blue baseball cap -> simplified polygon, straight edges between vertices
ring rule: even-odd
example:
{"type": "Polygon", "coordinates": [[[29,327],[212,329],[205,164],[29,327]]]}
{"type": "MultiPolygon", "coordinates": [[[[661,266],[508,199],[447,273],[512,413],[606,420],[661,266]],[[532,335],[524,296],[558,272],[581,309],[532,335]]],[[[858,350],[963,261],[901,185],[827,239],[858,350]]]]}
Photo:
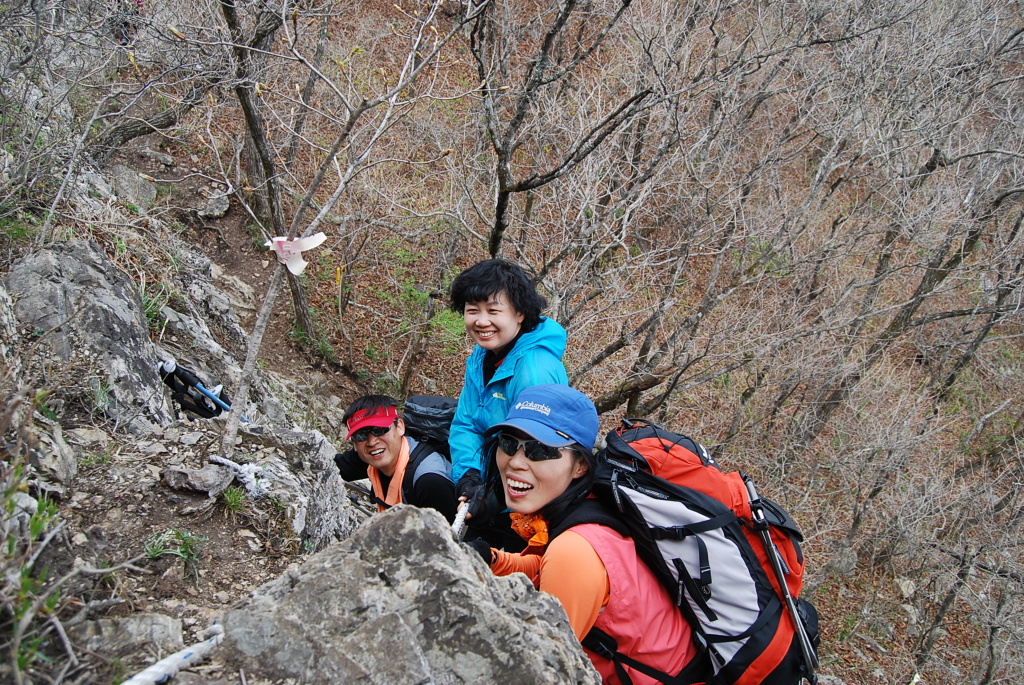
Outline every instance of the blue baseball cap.
{"type": "Polygon", "coordinates": [[[559,384],[544,384],[529,387],[520,392],[503,422],[493,426],[486,431],[486,437],[493,436],[504,428],[514,428],[547,445],[554,447],[566,447],[576,442],[589,449],[593,448],[599,428],[598,416],[593,402],[581,392],[568,386],[559,384]]]}

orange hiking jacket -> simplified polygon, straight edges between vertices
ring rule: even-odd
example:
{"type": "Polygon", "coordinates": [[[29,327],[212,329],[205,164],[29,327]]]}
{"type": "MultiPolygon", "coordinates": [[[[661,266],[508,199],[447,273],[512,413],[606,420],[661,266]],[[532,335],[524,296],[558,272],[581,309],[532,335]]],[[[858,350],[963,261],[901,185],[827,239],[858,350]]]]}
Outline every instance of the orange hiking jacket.
{"type": "MultiPolygon", "coordinates": [[[[691,629],[664,589],[650,570],[637,555],[633,541],[606,527],[596,524],[585,524],[573,527],[548,544],[546,525],[542,520],[533,519],[528,530],[517,529],[525,538],[530,533],[528,548],[521,555],[495,550],[491,569],[498,576],[520,571],[532,578],[536,587],[557,597],[563,605],[574,633],[580,641],[594,625],[616,639],[621,653],[667,673],[679,673],[697,652],[691,640],[691,629]]],[[[613,685],[620,683],[612,663],[585,649],[606,684],[613,685]]],[[[659,682],[627,667],[627,672],[635,685],[655,684],[659,682]]]]}

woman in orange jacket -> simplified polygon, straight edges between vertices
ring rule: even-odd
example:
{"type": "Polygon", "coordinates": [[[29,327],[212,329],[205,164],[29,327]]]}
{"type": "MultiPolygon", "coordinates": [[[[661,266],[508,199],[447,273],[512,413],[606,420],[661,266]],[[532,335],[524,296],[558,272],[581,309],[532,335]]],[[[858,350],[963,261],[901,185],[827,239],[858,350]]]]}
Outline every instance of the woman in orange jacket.
{"type": "MultiPolygon", "coordinates": [[[[490,548],[482,541],[470,542],[498,576],[522,571],[532,578],[536,587],[560,599],[575,635],[582,641],[595,628],[616,640],[620,652],[646,665],[670,674],[680,673],[696,653],[687,622],[652,573],[638,557],[632,540],[606,525],[586,523],[562,529],[561,523],[588,497],[594,477],[595,462],[593,450],[599,425],[595,406],[584,394],[563,384],[536,385],[523,390],[503,421],[487,431],[489,452],[488,485],[499,491],[512,515],[513,527],[527,542],[527,548],[517,555],[490,548]]],[[[585,650],[606,683],[654,683],[659,682],[631,668],[619,666],[589,650],[585,650]]]]}

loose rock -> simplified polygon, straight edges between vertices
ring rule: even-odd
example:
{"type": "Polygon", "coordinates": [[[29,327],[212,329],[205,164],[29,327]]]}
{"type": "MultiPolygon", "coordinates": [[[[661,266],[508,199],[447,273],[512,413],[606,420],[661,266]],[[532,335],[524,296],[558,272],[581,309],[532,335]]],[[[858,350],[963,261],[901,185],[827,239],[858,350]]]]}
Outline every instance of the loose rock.
{"type": "Polygon", "coordinates": [[[152,208],[155,203],[157,193],[156,186],[152,183],[144,179],[135,171],[123,165],[113,165],[112,171],[114,192],[123,202],[133,205],[140,210],[144,211],[152,208]]]}
{"type": "Polygon", "coordinates": [[[197,211],[199,217],[206,219],[218,219],[224,217],[230,208],[230,203],[229,199],[226,195],[220,194],[209,198],[204,208],[197,211]]]}
{"type": "Polygon", "coordinates": [[[164,483],[175,490],[191,491],[204,493],[211,497],[215,497],[225,490],[234,479],[234,474],[230,469],[214,464],[209,464],[200,469],[193,469],[178,467],[172,467],[165,469],[161,472],[161,478],[164,483]]]}
{"type": "Polygon", "coordinates": [[[124,618],[102,619],[86,622],[70,629],[69,634],[75,642],[85,649],[111,657],[120,657],[147,647],[155,647],[167,653],[172,653],[184,648],[181,620],[155,613],[138,613],[124,618]]]}

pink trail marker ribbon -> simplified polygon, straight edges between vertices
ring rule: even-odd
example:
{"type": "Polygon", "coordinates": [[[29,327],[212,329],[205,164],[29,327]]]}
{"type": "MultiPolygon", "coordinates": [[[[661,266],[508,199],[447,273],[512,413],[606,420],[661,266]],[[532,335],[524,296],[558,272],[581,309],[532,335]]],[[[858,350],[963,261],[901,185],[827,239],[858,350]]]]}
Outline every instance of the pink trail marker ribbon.
{"type": "Polygon", "coordinates": [[[287,237],[282,236],[274,237],[265,242],[265,246],[275,252],[280,262],[284,264],[293,275],[301,275],[308,264],[301,256],[302,252],[316,248],[326,240],[326,236],[322,231],[309,237],[293,239],[289,241],[287,237]]]}

